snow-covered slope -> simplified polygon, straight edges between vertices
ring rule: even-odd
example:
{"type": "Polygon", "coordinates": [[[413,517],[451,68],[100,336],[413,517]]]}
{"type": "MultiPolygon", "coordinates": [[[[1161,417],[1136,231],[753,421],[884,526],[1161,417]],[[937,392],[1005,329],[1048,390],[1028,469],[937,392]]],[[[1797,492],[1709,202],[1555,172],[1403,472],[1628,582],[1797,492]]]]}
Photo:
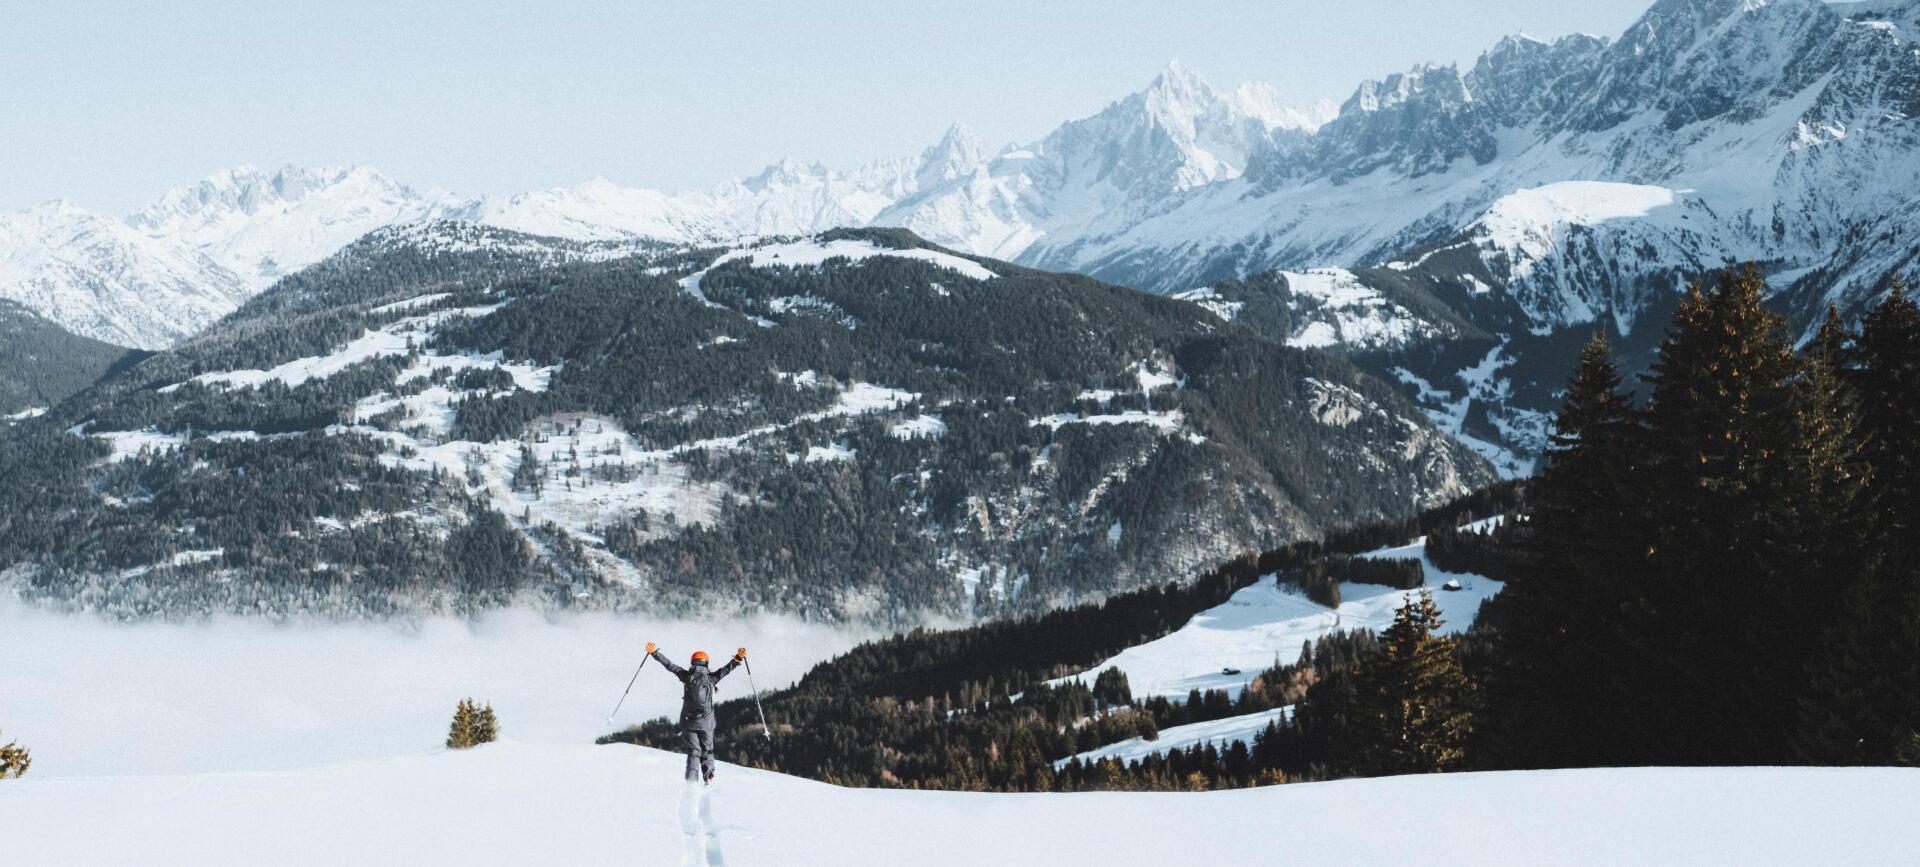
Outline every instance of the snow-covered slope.
{"type": "MultiPolygon", "coordinates": [[[[1309,600],[1294,587],[1281,585],[1268,575],[1220,605],[1196,615],[1187,625],[1162,638],[1129,648],[1083,673],[1064,678],[1092,685],[1098,671],[1114,667],[1125,673],[1136,697],[1162,696],[1183,701],[1192,690],[1223,690],[1235,697],[1266,668],[1298,660],[1303,646],[1336,630],[1365,628],[1380,632],[1392,623],[1394,613],[1418,593],[1369,584],[1340,583],[1341,605],[1332,609],[1309,600]]],[[[1446,621],[1445,631],[1458,634],[1470,626],[1482,603],[1503,589],[1503,583],[1476,575],[1440,571],[1425,555],[1425,537],[1407,545],[1380,549],[1359,556],[1386,559],[1420,559],[1427,588],[1431,589],[1446,621]],[[1449,581],[1459,581],[1459,590],[1442,589],[1449,581]]]]}
{"type": "Polygon", "coordinates": [[[1153,741],[1140,736],[1054,761],[1056,771],[1076,758],[1085,763],[1113,759],[1123,763],[1135,762],[1152,755],[1163,754],[1174,749],[1186,750],[1197,746],[1210,745],[1223,750],[1235,742],[1252,743],[1257,735],[1268,726],[1291,718],[1292,706],[1162,729],[1153,741]]]}
{"type": "Polygon", "coordinates": [[[680,756],[635,746],[537,745],[508,740],[462,752],[436,751],[281,773],[21,780],[0,787],[0,828],[11,856],[33,864],[333,864],[348,863],[820,865],[915,864],[1114,865],[1324,863],[1786,864],[1809,863],[1904,864],[1920,839],[1908,809],[1920,792],[1920,769],[1660,768],[1409,776],[1203,793],[996,794],[847,789],[757,770],[724,765],[711,791],[679,783],[680,756]]]}

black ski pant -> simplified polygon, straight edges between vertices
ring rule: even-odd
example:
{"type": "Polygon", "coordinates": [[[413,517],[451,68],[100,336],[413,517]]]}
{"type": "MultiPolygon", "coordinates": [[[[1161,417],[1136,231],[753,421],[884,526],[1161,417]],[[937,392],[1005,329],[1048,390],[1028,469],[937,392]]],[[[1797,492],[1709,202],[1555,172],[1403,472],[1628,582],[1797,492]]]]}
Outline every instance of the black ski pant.
{"type": "Polygon", "coordinates": [[[688,751],[685,775],[686,781],[702,781],[713,776],[715,768],[715,760],[713,748],[715,727],[715,723],[711,718],[683,725],[682,734],[688,751]]]}

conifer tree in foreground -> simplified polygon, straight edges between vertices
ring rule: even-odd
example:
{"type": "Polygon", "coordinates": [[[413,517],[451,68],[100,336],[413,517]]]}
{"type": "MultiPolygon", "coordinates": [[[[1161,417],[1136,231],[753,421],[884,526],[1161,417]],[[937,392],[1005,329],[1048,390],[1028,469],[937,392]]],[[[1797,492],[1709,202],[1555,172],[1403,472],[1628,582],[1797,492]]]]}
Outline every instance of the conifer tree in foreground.
{"type": "Polygon", "coordinates": [[[1887,297],[1865,317],[1860,333],[1841,349],[1842,372],[1860,423],[1855,433],[1870,466],[1874,544],[1885,549],[1887,558],[1848,591],[1845,613],[1826,629],[1821,654],[1811,667],[1812,691],[1800,704],[1800,759],[1824,763],[1879,764],[1920,760],[1920,741],[1913,740],[1920,727],[1920,560],[1915,551],[1916,509],[1920,509],[1920,391],[1920,312],[1897,279],[1887,297]]]}
{"type": "Polygon", "coordinates": [[[498,735],[498,721],[490,705],[478,705],[470,698],[459,701],[446,743],[448,749],[464,749],[496,740],[498,735]]]}
{"type": "MultiPolygon", "coordinates": [[[[1844,597],[1874,566],[1876,548],[1866,534],[1865,467],[1832,365],[1795,355],[1783,319],[1762,307],[1765,280],[1756,267],[1729,268],[1712,285],[1696,284],[1678,307],[1646,380],[1652,388],[1648,407],[1623,440],[1631,449],[1602,448],[1583,428],[1578,441],[1560,440],[1543,496],[1548,502],[1535,529],[1543,564],[1579,576],[1573,605],[1524,612],[1516,618],[1575,649],[1589,639],[1576,668],[1558,672],[1589,693],[1564,712],[1605,720],[1573,729],[1556,764],[1628,763],[1729,764],[1779,762],[1793,753],[1789,731],[1807,688],[1820,630],[1836,621],[1844,597]]],[[[1596,409],[1608,379],[1583,366],[1562,422],[1566,427],[1612,429],[1596,409]]]]}
{"type": "Polygon", "coordinates": [[[1489,765],[1504,767],[1560,766],[1607,760],[1598,754],[1614,705],[1593,682],[1607,669],[1609,652],[1622,640],[1618,612],[1631,575],[1638,571],[1637,539],[1645,533],[1629,484],[1639,437],[1638,419],[1604,338],[1596,335],[1584,348],[1555,425],[1543,471],[1534,492],[1528,530],[1529,557],[1487,611],[1487,621],[1496,631],[1501,650],[1498,664],[1488,675],[1489,721],[1483,737],[1489,765]]]}
{"type": "Polygon", "coordinates": [[[1794,354],[1783,319],[1763,308],[1764,277],[1750,265],[1723,272],[1711,289],[1697,284],[1680,305],[1647,380],[1652,386],[1643,458],[1631,476],[1633,493],[1651,522],[1633,589],[1605,700],[1620,702],[1619,741],[1624,756],[1638,762],[1735,764],[1780,761],[1789,749],[1782,734],[1806,689],[1805,666],[1812,656],[1807,626],[1830,624],[1849,585],[1861,574],[1869,547],[1859,537],[1864,475],[1831,372],[1794,354]]]}
{"type": "Polygon", "coordinates": [[[1436,634],[1444,621],[1430,591],[1424,589],[1397,612],[1393,623],[1381,636],[1381,651],[1361,664],[1355,676],[1358,705],[1350,735],[1352,770],[1365,774],[1425,773],[1460,769],[1466,764],[1466,743],[1472,731],[1476,694],[1455,656],[1456,640],[1436,634]]]}
{"type": "Polygon", "coordinates": [[[1893,545],[1890,564],[1896,572],[1905,570],[1913,556],[1913,536],[1920,513],[1920,308],[1905,293],[1904,282],[1896,280],[1887,297],[1865,317],[1854,347],[1848,355],[1852,361],[1845,374],[1858,405],[1859,431],[1868,462],[1872,465],[1884,529],[1893,545]]]}

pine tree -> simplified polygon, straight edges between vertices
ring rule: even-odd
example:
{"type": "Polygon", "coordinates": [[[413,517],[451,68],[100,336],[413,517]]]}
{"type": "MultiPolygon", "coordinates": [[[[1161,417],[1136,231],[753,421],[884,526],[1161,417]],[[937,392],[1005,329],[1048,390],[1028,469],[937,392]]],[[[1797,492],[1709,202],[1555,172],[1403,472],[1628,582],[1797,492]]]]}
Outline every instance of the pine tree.
{"type": "Polygon", "coordinates": [[[1606,761],[1598,751],[1612,705],[1593,684],[1603,682],[1622,628],[1613,616],[1631,585],[1622,576],[1634,573],[1645,528],[1637,523],[1641,508],[1628,489],[1639,437],[1638,419],[1604,338],[1596,335],[1584,348],[1554,427],[1544,469],[1535,488],[1523,541],[1530,556],[1511,575],[1507,588],[1487,607],[1484,622],[1493,629],[1500,646],[1499,662],[1487,675],[1486,761],[1501,767],[1568,766],[1606,761]]]}
{"type": "Polygon", "coordinates": [[[1675,314],[1648,380],[1652,385],[1643,458],[1633,472],[1630,496],[1643,502],[1651,524],[1646,534],[1644,567],[1624,576],[1631,591],[1609,701],[1620,701],[1622,747],[1636,761],[1739,763],[1779,761],[1790,742],[1785,731],[1805,690],[1809,642],[1788,639],[1833,620],[1848,585],[1863,572],[1868,548],[1859,538],[1864,475],[1831,369],[1794,354],[1782,318],[1763,308],[1764,277],[1750,265],[1723,272],[1711,290],[1696,284],[1675,314]]]}
{"type": "Polygon", "coordinates": [[[482,706],[470,698],[460,700],[445,745],[450,749],[464,749],[494,741],[498,733],[498,723],[490,704],[482,706]]]}
{"type": "Polygon", "coordinates": [[[1871,467],[1873,504],[1870,548],[1885,549],[1886,560],[1868,568],[1846,598],[1845,613],[1827,628],[1819,655],[1811,667],[1812,690],[1800,706],[1800,758],[1821,763],[1882,764],[1899,759],[1899,750],[1915,748],[1908,739],[1920,725],[1920,558],[1914,550],[1915,510],[1920,508],[1920,364],[1920,309],[1906,296],[1902,282],[1896,279],[1886,298],[1866,316],[1843,369],[1859,422],[1855,437],[1871,467]]]}
{"type": "Polygon", "coordinates": [[[1896,545],[1891,557],[1896,571],[1903,569],[1911,556],[1908,550],[1920,504],[1920,308],[1906,295],[1903,282],[1896,280],[1886,298],[1865,317],[1851,357],[1856,362],[1846,373],[1858,401],[1859,435],[1864,441],[1867,460],[1872,465],[1885,528],[1896,545]]]}
{"type": "Polygon", "coordinates": [[[1109,667],[1097,673],[1092,690],[1093,696],[1110,707],[1129,705],[1132,701],[1132,695],[1126,673],[1114,667],[1109,667]]]}
{"type": "Polygon", "coordinates": [[[26,748],[19,746],[17,742],[9,742],[0,748],[0,779],[17,778],[23,775],[28,769],[31,764],[30,752],[26,748]]]}
{"type": "Polygon", "coordinates": [[[1360,710],[1354,720],[1350,760],[1353,770],[1367,774],[1440,772],[1465,767],[1466,745],[1472,731],[1476,693],[1455,656],[1456,640],[1436,634],[1444,622],[1430,591],[1422,590],[1417,600],[1410,600],[1396,614],[1394,622],[1381,636],[1381,651],[1361,664],[1355,676],[1360,710]]]}
{"type": "Polygon", "coordinates": [[[1836,304],[1830,303],[1824,320],[1816,335],[1811,348],[1813,357],[1839,370],[1845,366],[1845,360],[1852,349],[1854,338],[1840,314],[1836,304]]]}

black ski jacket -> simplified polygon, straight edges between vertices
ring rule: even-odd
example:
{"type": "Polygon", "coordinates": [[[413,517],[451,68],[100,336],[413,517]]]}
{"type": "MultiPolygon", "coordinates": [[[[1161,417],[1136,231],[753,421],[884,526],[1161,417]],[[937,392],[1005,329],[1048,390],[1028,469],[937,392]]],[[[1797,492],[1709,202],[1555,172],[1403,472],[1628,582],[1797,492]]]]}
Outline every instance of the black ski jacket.
{"type": "Polygon", "coordinates": [[[659,663],[683,682],[684,692],[680,722],[681,728],[703,728],[711,730],[714,724],[714,696],[718,682],[741,664],[737,658],[715,670],[710,670],[705,662],[695,662],[690,669],[676,665],[657,650],[652,654],[659,663]]]}

